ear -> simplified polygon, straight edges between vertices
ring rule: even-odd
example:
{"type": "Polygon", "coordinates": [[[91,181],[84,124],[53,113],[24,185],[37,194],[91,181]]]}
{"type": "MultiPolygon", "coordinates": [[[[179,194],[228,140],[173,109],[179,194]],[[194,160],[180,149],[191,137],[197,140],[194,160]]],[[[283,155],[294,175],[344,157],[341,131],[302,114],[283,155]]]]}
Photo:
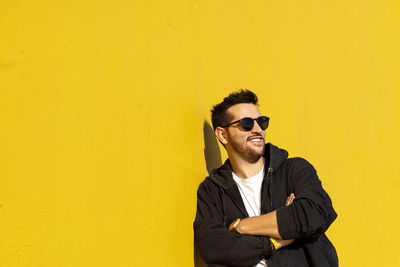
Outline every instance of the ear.
{"type": "Polygon", "coordinates": [[[227,133],[226,129],[221,127],[217,127],[215,130],[215,134],[216,136],[222,144],[226,145],[228,142],[227,133]]]}

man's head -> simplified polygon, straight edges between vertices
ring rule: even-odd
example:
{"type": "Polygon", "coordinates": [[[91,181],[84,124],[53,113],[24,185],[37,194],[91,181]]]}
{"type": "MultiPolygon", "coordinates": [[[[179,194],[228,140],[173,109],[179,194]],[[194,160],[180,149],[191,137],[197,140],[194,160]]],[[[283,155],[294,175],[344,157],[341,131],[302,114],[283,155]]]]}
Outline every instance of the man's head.
{"type": "Polygon", "coordinates": [[[268,118],[264,117],[261,117],[257,107],[258,103],[258,98],[254,93],[248,90],[240,90],[240,91],[232,93],[219,104],[213,107],[211,111],[212,115],[212,121],[215,133],[217,137],[227,150],[229,157],[239,157],[247,161],[252,162],[258,161],[263,154],[265,146],[265,130],[268,125],[268,118]]]}

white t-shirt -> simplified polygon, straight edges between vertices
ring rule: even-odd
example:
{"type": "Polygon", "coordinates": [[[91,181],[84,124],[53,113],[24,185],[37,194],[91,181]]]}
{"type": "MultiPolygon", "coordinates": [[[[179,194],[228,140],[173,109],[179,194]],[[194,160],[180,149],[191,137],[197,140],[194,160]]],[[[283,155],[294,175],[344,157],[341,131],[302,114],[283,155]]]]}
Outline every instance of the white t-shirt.
{"type": "MultiPolygon", "coordinates": [[[[246,210],[250,217],[257,216],[261,215],[261,190],[264,174],[264,165],[258,174],[252,177],[246,179],[242,179],[237,176],[232,172],[232,176],[238,187],[243,201],[245,205],[246,210]]],[[[255,267],[263,267],[267,266],[266,262],[263,258],[255,267]]]]}

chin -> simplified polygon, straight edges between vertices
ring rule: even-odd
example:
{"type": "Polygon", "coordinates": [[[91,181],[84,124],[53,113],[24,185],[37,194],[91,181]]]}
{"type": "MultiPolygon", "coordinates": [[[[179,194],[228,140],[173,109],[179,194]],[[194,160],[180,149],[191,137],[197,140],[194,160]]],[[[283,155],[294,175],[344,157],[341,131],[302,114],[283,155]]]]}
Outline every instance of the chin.
{"type": "Polygon", "coordinates": [[[257,154],[263,155],[264,153],[265,148],[265,144],[262,145],[254,147],[250,150],[252,150],[252,153],[257,154]]]}
{"type": "Polygon", "coordinates": [[[248,157],[249,161],[254,163],[258,161],[263,155],[264,149],[260,150],[254,151],[256,150],[247,151],[249,152],[245,154],[247,154],[247,159],[248,157]]]}

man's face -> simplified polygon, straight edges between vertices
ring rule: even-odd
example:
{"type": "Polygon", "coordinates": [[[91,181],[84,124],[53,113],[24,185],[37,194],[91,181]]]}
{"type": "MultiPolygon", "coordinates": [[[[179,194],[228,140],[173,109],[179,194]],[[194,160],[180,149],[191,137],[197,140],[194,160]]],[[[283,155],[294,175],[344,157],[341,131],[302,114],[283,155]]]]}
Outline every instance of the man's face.
{"type": "MultiPolygon", "coordinates": [[[[228,142],[226,145],[227,150],[229,150],[232,156],[238,156],[250,162],[254,162],[258,161],[264,152],[265,144],[265,130],[262,130],[256,121],[254,121],[254,125],[251,131],[245,131],[241,126],[239,122],[232,125],[226,128],[227,134],[227,138],[228,142]]],[[[244,103],[240,104],[237,104],[231,107],[227,110],[233,117],[231,122],[239,120],[245,117],[249,117],[254,119],[261,116],[259,111],[256,105],[249,103],[244,103]]]]}

